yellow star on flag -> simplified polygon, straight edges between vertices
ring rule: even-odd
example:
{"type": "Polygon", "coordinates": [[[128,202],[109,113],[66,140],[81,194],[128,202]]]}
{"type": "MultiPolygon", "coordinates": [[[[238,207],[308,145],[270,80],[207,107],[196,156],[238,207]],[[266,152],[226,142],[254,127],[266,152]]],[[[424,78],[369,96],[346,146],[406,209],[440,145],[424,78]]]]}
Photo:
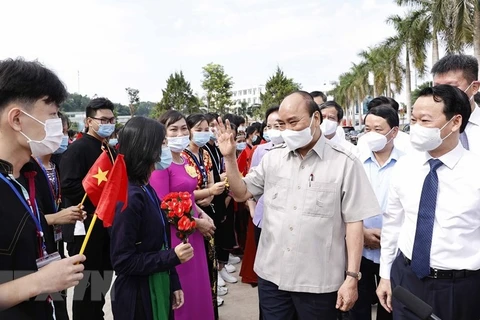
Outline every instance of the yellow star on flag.
{"type": "Polygon", "coordinates": [[[104,171],[103,172],[101,168],[98,168],[98,173],[95,175],[93,175],[93,178],[96,178],[98,182],[98,186],[100,186],[100,185],[103,181],[108,182],[107,175],[109,171],[110,170],[104,171]]]}

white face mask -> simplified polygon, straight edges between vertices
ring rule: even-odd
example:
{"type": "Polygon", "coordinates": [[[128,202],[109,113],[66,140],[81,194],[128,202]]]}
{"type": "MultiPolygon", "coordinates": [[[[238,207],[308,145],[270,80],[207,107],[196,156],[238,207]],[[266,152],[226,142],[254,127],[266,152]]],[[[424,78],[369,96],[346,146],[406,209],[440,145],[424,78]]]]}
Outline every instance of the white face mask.
{"type": "Polygon", "coordinates": [[[441,132],[446,125],[456,118],[454,117],[446,123],[442,128],[431,128],[422,126],[418,124],[411,126],[410,131],[410,142],[414,148],[420,151],[431,151],[437,149],[441,145],[443,141],[450,136],[452,132],[448,134],[445,138],[441,139],[441,132]]]}
{"type": "Polygon", "coordinates": [[[338,124],[337,122],[329,119],[324,119],[320,127],[325,136],[331,135],[336,132],[336,131],[338,124]]]}
{"type": "Polygon", "coordinates": [[[388,133],[389,134],[390,134],[394,128],[392,128],[389,132],[384,135],[381,134],[373,131],[366,133],[362,138],[363,141],[367,144],[369,148],[372,152],[376,152],[381,150],[385,148],[386,144],[387,144],[393,139],[387,140],[388,133]]]}
{"type": "Polygon", "coordinates": [[[63,137],[63,126],[61,118],[51,119],[47,119],[44,123],[27,113],[23,111],[21,112],[34,120],[40,124],[44,126],[45,133],[45,137],[41,140],[33,140],[20,131],[21,134],[26,138],[31,150],[32,156],[35,157],[41,157],[46,155],[53,154],[60,147],[63,137]]]}
{"type": "Polygon", "coordinates": [[[292,151],[296,150],[305,146],[309,144],[312,140],[315,133],[316,127],[312,134],[310,128],[314,119],[313,115],[309,126],[302,130],[298,131],[293,130],[289,129],[282,131],[282,136],[288,148],[292,151]]]}
{"type": "Polygon", "coordinates": [[[284,140],[282,136],[282,131],[281,131],[277,129],[270,129],[266,131],[266,133],[268,136],[271,142],[275,145],[281,144],[285,141],[284,140]]]}
{"type": "Polygon", "coordinates": [[[189,145],[190,141],[190,139],[188,135],[184,136],[178,137],[167,137],[168,145],[168,146],[172,152],[179,153],[185,150],[185,148],[189,145]]]}

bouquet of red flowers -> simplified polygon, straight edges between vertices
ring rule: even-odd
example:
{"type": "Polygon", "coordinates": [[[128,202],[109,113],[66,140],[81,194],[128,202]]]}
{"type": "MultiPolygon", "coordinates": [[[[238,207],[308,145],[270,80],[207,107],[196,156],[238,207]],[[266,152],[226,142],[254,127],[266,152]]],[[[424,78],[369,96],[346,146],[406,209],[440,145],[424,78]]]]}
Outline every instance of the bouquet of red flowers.
{"type": "Polygon", "coordinates": [[[176,236],[185,243],[187,242],[188,236],[195,232],[196,226],[196,222],[193,216],[191,194],[187,192],[173,192],[166,195],[163,199],[161,205],[161,209],[165,211],[167,215],[169,222],[174,225],[177,231],[176,236]]]}

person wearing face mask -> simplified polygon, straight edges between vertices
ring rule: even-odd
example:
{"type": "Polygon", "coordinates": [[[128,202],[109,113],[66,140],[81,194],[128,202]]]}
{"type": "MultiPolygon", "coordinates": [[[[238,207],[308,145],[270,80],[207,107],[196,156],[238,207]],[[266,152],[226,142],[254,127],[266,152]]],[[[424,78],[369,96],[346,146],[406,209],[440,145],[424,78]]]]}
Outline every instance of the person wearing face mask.
{"type": "Polygon", "coordinates": [[[480,156],[466,150],[459,141],[460,134],[464,131],[471,113],[471,107],[466,94],[460,89],[447,85],[441,85],[423,89],[413,107],[410,133],[412,146],[422,153],[406,155],[397,162],[391,177],[387,208],[383,215],[383,225],[381,234],[380,281],[377,292],[380,301],[387,310],[393,310],[394,319],[410,319],[411,315],[400,302],[392,298],[392,289],[399,285],[405,288],[428,304],[433,307],[433,313],[442,319],[480,319],[478,304],[480,300],[480,258],[478,251],[480,244],[480,172],[475,169],[480,161],[480,156]]]}
{"type": "Polygon", "coordinates": [[[480,86],[480,82],[478,81],[479,67],[477,59],[473,56],[458,54],[460,55],[447,55],[438,61],[432,68],[431,72],[433,76],[433,81],[434,85],[446,84],[454,86],[465,92],[468,96],[472,112],[465,130],[460,136],[460,140],[465,149],[469,150],[480,155],[480,109],[474,98],[479,91],[480,86]]]}
{"type": "MultiPolygon", "coordinates": [[[[404,154],[394,146],[394,140],[397,134],[399,126],[399,120],[398,113],[388,105],[381,105],[371,109],[365,117],[365,131],[364,140],[370,150],[358,157],[363,164],[365,171],[377,198],[381,209],[376,216],[364,220],[364,244],[363,255],[360,270],[363,276],[358,285],[359,298],[350,312],[350,320],[364,320],[371,319],[372,305],[379,303],[376,293],[376,284],[380,281],[379,274],[380,252],[380,237],[382,225],[382,213],[386,211],[390,178],[395,164],[404,154]]],[[[377,308],[376,320],[385,320],[392,319],[391,315],[379,304],[377,308]]]]}
{"type": "MultiPolygon", "coordinates": [[[[409,154],[416,151],[412,146],[410,142],[410,138],[409,134],[402,131],[398,130],[395,138],[394,139],[394,144],[397,149],[405,154],[409,154]]],[[[383,96],[379,96],[371,100],[367,105],[367,110],[369,111],[373,108],[382,105],[390,106],[398,115],[399,109],[399,103],[392,98],[383,96]]],[[[371,151],[364,138],[365,135],[363,135],[358,138],[357,147],[360,154],[367,154],[371,151]]]]}
{"type": "MultiPolygon", "coordinates": [[[[213,197],[212,203],[215,213],[212,217],[216,227],[216,231],[214,235],[215,245],[215,251],[218,262],[218,270],[221,271],[224,267],[230,274],[236,271],[235,266],[229,262],[229,253],[234,247],[236,243],[234,235],[233,221],[234,221],[233,203],[227,193],[227,191],[213,197]]],[[[215,143],[216,140],[214,124],[219,115],[209,113],[205,115],[209,125],[211,134],[209,142],[204,146],[204,150],[207,151],[212,162],[211,172],[213,173],[214,182],[220,182],[225,181],[226,175],[223,166],[223,156],[215,143]]],[[[224,296],[229,292],[225,282],[219,274],[217,280],[217,292],[218,296],[224,296]]]]}
{"type": "MultiPolygon", "coordinates": [[[[187,239],[193,248],[195,255],[188,263],[177,266],[177,272],[181,280],[185,303],[182,308],[174,310],[174,316],[175,320],[191,319],[192,315],[202,315],[202,319],[211,320],[215,318],[209,272],[209,266],[207,262],[207,254],[204,237],[211,238],[215,232],[215,226],[212,219],[200,208],[196,201],[197,197],[205,199],[211,195],[221,193],[219,188],[208,186],[202,190],[198,190],[199,180],[205,178],[201,171],[199,177],[199,173],[181,153],[190,145],[190,131],[185,117],[177,111],[171,110],[161,115],[159,122],[165,126],[168,145],[172,154],[172,164],[167,168],[159,168],[153,172],[150,178],[150,183],[160,200],[171,192],[190,192],[193,205],[193,213],[198,229],[187,239]]],[[[175,235],[175,228],[171,225],[172,239],[172,247],[177,245],[181,242],[175,235]]],[[[201,140],[197,135],[196,141],[200,144],[201,140]]]]}
{"type": "Polygon", "coordinates": [[[149,182],[149,178],[154,170],[166,170],[172,162],[172,155],[165,141],[165,127],[157,121],[143,117],[134,117],[128,121],[121,132],[119,153],[124,155],[129,184],[128,189],[128,204],[124,211],[118,206],[111,230],[111,254],[112,264],[117,276],[113,287],[112,298],[112,311],[115,319],[142,319],[151,320],[170,319],[173,312],[184,305],[184,296],[175,267],[192,259],[194,252],[191,243],[180,243],[173,247],[170,238],[170,227],[166,215],[160,208],[160,201],[149,182]]]}
{"type": "MultiPolygon", "coordinates": [[[[327,102],[327,97],[323,92],[319,91],[314,91],[310,93],[312,97],[313,97],[319,108],[325,103],[327,102]]],[[[343,128],[339,125],[336,129],[336,135],[339,140],[345,140],[345,132],[343,128]]],[[[339,124],[340,124],[343,118],[339,118],[339,124]]]]}
{"type": "MultiPolygon", "coordinates": [[[[197,174],[198,184],[194,194],[197,205],[210,217],[216,216],[216,211],[212,203],[214,196],[223,194],[225,190],[225,181],[215,182],[212,170],[212,160],[208,152],[204,148],[210,139],[211,135],[210,129],[206,117],[202,114],[192,114],[187,117],[187,126],[189,127],[191,140],[189,145],[182,154],[189,166],[195,170],[197,174]]],[[[215,245],[214,236],[205,238],[205,245],[207,253],[207,261],[209,268],[210,279],[212,290],[214,306],[219,305],[217,302],[217,283],[219,276],[226,282],[236,283],[237,279],[232,276],[223,268],[218,268],[215,256],[215,245]]],[[[215,318],[218,318],[218,310],[215,308],[215,318]]]]}
{"type": "Polygon", "coordinates": [[[350,152],[354,155],[358,157],[359,153],[358,148],[354,145],[343,138],[337,134],[337,129],[340,124],[343,117],[343,108],[334,101],[328,101],[320,106],[320,111],[322,115],[323,119],[322,124],[319,126],[323,134],[330,142],[338,145],[342,147],[346,150],[350,152]]]}
{"type": "MultiPolygon", "coordinates": [[[[57,76],[38,62],[28,62],[21,59],[9,59],[0,61],[0,188],[1,199],[0,214],[1,218],[0,229],[0,270],[3,275],[2,283],[17,279],[27,274],[38,270],[47,265],[50,270],[56,270],[59,282],[71,283],[70,279],[81,280],[81,268],[72,269],[73,264],[85,260],[84,256],[78,256],[68,262],[62,262],[55,246],[48,241],[47,223],[36,194],[40,191],[35,176],[39,173],[30,157],[38,158],[51,154],[59,148],[62,138],[62,123],[57,114],[60,104],[67,98],[67,91],[57,76]],[[59,266],[72,270],[66,272],[59,270],[59,266]]],[[[0,311],[0,319],[31,319],[50,320],[56,318],[53,297],[59,299],[58,295],[47,295],[35,297],[30,296],[31,299],[10,306],[1,306],[0,311]]],[[[30,289],[38,294],[46,291],[36,290],[33,282],[30,289]]],[[[68,289],[64,286],[58,290],[68,289]]]]}
{"type": "MultiPolygon", "coordinates": [[[[113,112],[114,106],[112,102],[105,98],[97,98],[90,101],[86,108],[86,123],[88,131],[83,137],[71,144],[63,154],[60,167],[61,188],[65,206],[78,206],[84,198],[85,192],[82,181],[94,163],[104,150],[109,153],[111,158],[115,160],[116,152],[108,145],[108,140],[114,132],[116,120],[113,112]]],[[[103,277],[104,285],[108,286],[113,276],[109,250],[110,238],[107,230],[101,221],[97,219],[89,243],[96,244],[86,246],[85,254],[88,258],[85,264],[85,269],[103,277]]],[[[88,282],[90,277],[85,277],[80,286],[74,291],[73,306],[73,314],[75,319],[85,320],[100,319],[104,316],[103,307],[105,303],[104,297],[98,299],[88,282]]],[[[62,225],[62,234],[70,255],[80,252],[81,247],[95,211],[95,208],[87,196],[84,202],[84,209],[87,213],[87,218],[83,221],[78,221],[74,224],[62,225]]],[[[99,276],[92,275],[92,279],[99,276]]]]}
{"type": "Polygon", "coordinates": [[[332,320],[337,318],[337,308],[343,311],[350,310],[357,298],[357,283],[361,276],[359,272],[363,246],[363,220],[377,214],[381,210],[360,162],[342,148],[327,142],[320,130],[322,116],[316,103],[307,92],[297,91],[287,96],[282,102],[279,109],[279,117],[285,124],[285,130],[281,132],[285,143],[274,148],[264,155],[259,165],[255,167],[242,179],[237,168],[235,158],[235,144],[231,131],[220,122],[217,129],[219,147],[225,158],[226,170],[231,192],[237,201],[245,201],[250,198],[264,196],[264,210],[261,235],[254,269],[258,276],[259,300],[264,320],[291,319],[296,315],[301,319],[317,319],[321,313],[323,319],[332,320]]]}

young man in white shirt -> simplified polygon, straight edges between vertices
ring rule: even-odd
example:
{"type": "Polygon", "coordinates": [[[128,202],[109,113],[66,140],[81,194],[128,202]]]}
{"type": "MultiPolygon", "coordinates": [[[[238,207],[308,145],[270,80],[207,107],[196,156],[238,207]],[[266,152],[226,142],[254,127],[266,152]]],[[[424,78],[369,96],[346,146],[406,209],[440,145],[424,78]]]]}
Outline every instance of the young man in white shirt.
{"type": "Polygon", "coordinates": [[[480,84],[478,77],[479,68],[477,58],[467,55],[448,55],[436,62],[431,71],[434,78],[434,85],[446,84],[457,87],[466,93],[469,99],[472,112],[465,130],[460,136],[460,140],[465,149],[469,150],[480,155],[480,109],[474,99],[479,90],[480,84]]]}
{"type": "Polygon", "coordinates": [[[380,302],[387,310],[393,311],[393,319],[417,319],[400,301],[392,298],[392,290],[397,286],[402,286],[433,307],[433,312],[442,319],[480,319],[480,310],[477,306],[480,298],[480,172],[476,168],[480,162],[480,157],[464,149],[459,141],[459,137],[466,127],[471,110],[467,95],[457,88],[447,85],[442,85],[422,90],[413,108],[412,116],[411,139],[412,146],[424,153],[408,155],[399,160],[395,167],[391,179],[387,209],[383,217],[383,226],[381,235],[380,282],[377,292],[380,302]]]}

